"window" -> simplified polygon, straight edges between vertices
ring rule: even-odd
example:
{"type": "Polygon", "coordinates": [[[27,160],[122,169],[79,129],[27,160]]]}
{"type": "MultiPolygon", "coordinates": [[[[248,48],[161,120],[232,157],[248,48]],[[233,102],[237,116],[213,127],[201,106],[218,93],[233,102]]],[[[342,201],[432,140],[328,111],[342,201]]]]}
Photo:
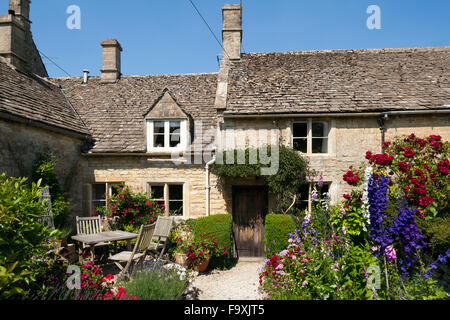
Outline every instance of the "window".
{"type": "MultiPolygon", "coordinates": [[[[300,196],[295,206],[296,209],[300,210],[304,210],[309,208],[310,203],[312,203],[311,194],[313,190],[312,189],[310,184],[304,184],[300,187],[299,192],[300,196]]],[[[321,193],[322,197],[322,201],[323,200],[327,197],[329,197],[329,193],[331,182],[324,182],[322,187],[320,189],[316,184],[317,190],[321,193]]]]}
{"type": "Polygon", "coordinates": [[[148,124],[147,131],[148,142],[147,145],[148,151],[164,151],[181,150],[186,147],[187,143],[187,137],[186,120],[150,120],[146,123],[148,124]]]}
{"type": "Polygon", "coordinates": [[[328,126],[327,122],[312,122],[312,153],[328,153],[328,126]]]}
{"type": "Polygon", "coordinates": [[[292,131],[292,135],[293,139],[292,144],[294,149],[303,153],[310,154],[324,154],[328,153],[328,143],[329,127],[328,122],[324,121],[312,121],[312,118],[307,121],[301,122],[297,122],[293,123],[292,131]]]}
{"type": "Polygon", "coordinates": [[[92,206],[91,210],[95,211],[97,207],[102,207],[106,206],[106,183],[103,183],[99,184],[93,184],[92,187],[92,206]]]}
{"type": "Polygon", "coordinates": [[[306,122],[303,122],[299,123],[294,123],[293,126],[293,146],[295,150],[300,151],[304,153],[307,153],[307,149],[308,129],[308,123],[306,122]]]}
{"type": "Polygon", "coordinates": [[[164,205],[169,215],[178,216],[183,216],[184,212],[183,207],[183,184],[167,184],[150,184],[149,187],[150,193],[154,202],[158,203],[160,205],[164,205]]]}
{"type": "Polygon", "coordinates": [[[91,203],[91,208],[92,212],[95,212],[96,208],[108,206],[109,202],[109,198],[118,194],[119,189],[125,185],[122,183],[96,183],[92,184],[91,203]]]}
{"type": "Polygon", "coordinates": [[[183,215],[183,185],[169,185],[169,206],[168,208],[170,215],[183,215]]]}
{"type": "Polygon", "coordinates": [[[161,205],[165,205],[164,190],[164,185],[153,185],[155,186],[150,186],[150,193],[152,198],[154,202],[161,206],[161,205]]]}

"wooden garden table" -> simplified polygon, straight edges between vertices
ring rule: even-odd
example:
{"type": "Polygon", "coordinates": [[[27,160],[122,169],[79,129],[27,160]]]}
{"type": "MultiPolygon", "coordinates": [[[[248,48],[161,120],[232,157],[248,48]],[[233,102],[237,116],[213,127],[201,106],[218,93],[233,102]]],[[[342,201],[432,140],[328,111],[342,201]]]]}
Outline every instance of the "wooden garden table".
{"type": "Polygon", "coordinates": [[[116,243],[118,241],[127,241],[128,251],[131,251],[131,240],[137,238],[138,234],[123,231],[117,230],[119,231],[111,231],[103,232],[92,234],[82,234],[76,235],[71,237],[72,239],[83,243],[88,246],[89,246],[91,254],[91,261],[95,260],[94,259],[94,249],[95,245],[100,243],[107,242],[112,243],[112,242],[116,243]]]}

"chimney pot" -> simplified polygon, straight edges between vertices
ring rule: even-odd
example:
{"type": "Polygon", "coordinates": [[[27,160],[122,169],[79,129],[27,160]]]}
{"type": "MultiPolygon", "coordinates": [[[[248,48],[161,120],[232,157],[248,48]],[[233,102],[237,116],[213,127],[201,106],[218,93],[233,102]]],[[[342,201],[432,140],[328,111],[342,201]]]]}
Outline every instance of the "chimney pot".
{"type": "Polygon", "coordinates": [[[9,0],[9,11],[7,11],[11,14],[13,14],[16,16],[20,16],[24,18],[25,20],[29,22],[30,6],[30,4],[31,0],[9,0]],[[13,13],[10,12],[12,11],[13,13]]]}
{"type": "Polygon", "coordinates": [[[101,42],[101,46],[103,47],[103,66],[101,70],[101,78],[102,82],[116,82],[120,78],[121,74],[121,56],[122,48],[119,42],[115,39],[106,39],[101,42]]]}
{"type": "Polygon", "coordinates": [[[88,82],[88,74],[90,73],[89,70],[85,69],[84,68],[83,73],[84,73],[83,84],[87,84],[88,82]]]}

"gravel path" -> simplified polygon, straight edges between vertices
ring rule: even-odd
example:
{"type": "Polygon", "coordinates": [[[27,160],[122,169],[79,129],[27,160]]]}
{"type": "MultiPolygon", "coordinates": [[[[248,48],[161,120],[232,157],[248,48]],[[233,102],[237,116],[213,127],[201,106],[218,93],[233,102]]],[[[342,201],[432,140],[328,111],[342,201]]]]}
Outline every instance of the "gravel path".
{"type": "Polygon", "coordinates": [[[262,267],[264,259],[241,259],[234,267],[229,270],[214,270],[197,276],[194,281],[194,286],[199,289],[198,300],[263,300],[264,296],[258,292],[259,276],[257,269],[262,267]]]}

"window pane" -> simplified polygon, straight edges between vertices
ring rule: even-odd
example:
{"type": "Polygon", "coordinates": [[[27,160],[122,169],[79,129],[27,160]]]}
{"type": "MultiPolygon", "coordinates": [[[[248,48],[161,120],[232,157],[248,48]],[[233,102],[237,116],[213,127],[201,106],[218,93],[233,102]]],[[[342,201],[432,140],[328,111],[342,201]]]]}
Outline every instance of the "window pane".
{"type": "Polygon", "coordinates": [[[183,185],[169,185],[169,201],[176,200],[183,200],[183,185]]]}
{"type": "Polygon", "coordinates": [[[92,187],[92,200],[106,200],[106,184],[104,183],[102,184],[93,184],[92,187]]]}
{"type": "Polygon", "coordinates": [[[293,141],[293,146],[294,150],[304,152],[302,153],[307,153],[307,139],[305,138],[294,138],[293,141]]]}
{"type": "Polygon", "coordinates": [[[111,192],[112,196],[116,196],[121,188],[124,186],[120,184],[115,184],[111,186],[111,192]]]}
{"type": "Polygon", "coordinates": [[[322,195],[322,199],[323,199],[328,196],[329,196],[328,192],[329,194],[330,183],[324,183],[322,187],[321,189],[320,187],[320,191],[322,195]]]}
{"type": "Polygon", "coordinates": [[[180,135],[178,134],[171,134],[170,137],[170,147],[177,147],[180,143],[180,135]]]}
{"type": "Polygon", "coordinates": [[[179,135],[181,127],[181,122],[179,121],[171,121],[170,124],[170,131],[171,135],[173,133],[178,133],[179,135]]]}
{"type": "Polygon", "coordinates": [[[164,147],[164,135],[159,135],[161,134],[156,135],[155,133],[154,138],[154,147],[164,147]]]}
{"type": "Polygon", "coordinates": [[[313,122],[312,125],[312,137],[326,137],[328,136],[328,132],[326,132],[327,127],[325,123],[323,122],[313,122]]]}
{"type": "Polygon", "coordinates": [[[164,186],[151,186],[151,195],[153,199],[162,199],[163,201],[162,205],[163,203],[164,205],[164,186]]]}
{"type": "Polygon", "coordinates": [[[157,200],[159,201],[154,201],[160,208],[165,208],[164,205],[165,207],[165,203],[164,200],[157,200]]]}
{"type": "Polygon", "coordinates": [[[295,138],[302,137],[307,137],[307,123],[294,123],[293,126],[293,137],[297,137],[295,138]]]}
{"type": "Polygon", "coordinates": [[[309,194],[309,185],[307,184],[303,184],[300,188],[299,192],[300,194],[299,200],[297,201],[296,208],[300,209],[298,210],[303,210],[308,208],[309,194]]]}
{"type": "Polygon", "coordinates": [[[299,200],[304,201],[308,201],[309,197],[309,184],[304,184],[300,187],[299,191],[300,195],[299,200]]]}
{"type": "Polygon", "coordinates": [[[312,141],[312,153],[327,153],[328,151],[328,139],[326,138],[313,138],[312,141]]]}
{"type": "Polygon", "coordinates": [[[169,204],[169,211],[170,215],[177,215],[182,216],[183,214],[183,201],[170,201],[169,204]]]}
{"type": "Polygon", "coordinates": [[[92,209],[94,213],[96,209],[96,208],[103,207],[107,206],[106,205],[106,200],[102,200],[98,201],[92,201],[92,209]]]}

